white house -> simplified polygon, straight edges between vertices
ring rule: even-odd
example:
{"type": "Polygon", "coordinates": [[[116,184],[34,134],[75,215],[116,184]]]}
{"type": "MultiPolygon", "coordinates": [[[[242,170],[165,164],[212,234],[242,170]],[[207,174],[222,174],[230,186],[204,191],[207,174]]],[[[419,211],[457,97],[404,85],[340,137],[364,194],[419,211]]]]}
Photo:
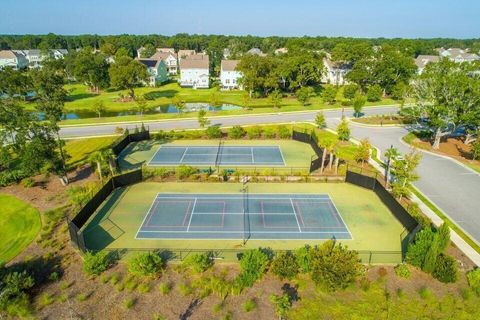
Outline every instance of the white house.
{"type": "Polygon", "coordinates": [[[425,68],[428,63],[434,63],[440,61],[441,56],[427,55],[419,55],[414,61],[417,67],[417,72],[418,74],[422,74],[425,68]]]}
{"type": "Polygon", "coordinates": [[[170,51],[159,51],[162,50],[167,49],[169,48],[164,48],[162,49],[157,49],[157,51],[152,57],[151,55],[150,59],[165,61],[164,62],[167,68],[169,74],[174,75],[176,75],[178,71],[178,64],[177,57],[175,53],[170,51]]]}
{"type": "Polygon", "coordinates": [[[1,50],[0,53],[0,69],[7,67],[11,67],[15,70],[23,69],[27,67],[28,65],[28,61],[24,54],[15,51],[9,50],[1,50]]]}
{"type": "Polygon", "coordinates": [[[262,56],[262,57],[266,56],[266,54],[262,52],[262,50],[258,48],[253,48],[249,50],[248,49],[247,54],[262,56]]]}
{"type": "Polygon", "coordinates": [[[480,60],[480,58],[477,54],[473,53],[470,53],[468,49],[452,48],[447,49],[441,48],[437,49],[438,53],[439,51],[440,56],[445,57],[453,61],[458,63],[469,62],[480,60]]]}
{"type": "Polygon", "coordinates": [[[58,60],[59,59],[64,59],[64,57],[68,54],[68,50],[66,49],[51,49],[50,51],[50,55],[54,58],[58,60]]]}
{"type": "Polygon", "coordinates": [[[185,87],[191,87],[195,89],[200,88],[209,88],[209,59],[208,55],[199,54],[197,55],[191,55],[186,58],[180,59],[180,77],[179,82],[180,86],[185,87]]]}
{"type": "Polygon", "coordinates": [[[239,87],[238,80],[242,77],[242,73],[236,69],[236,68],[240,60],[222,60],[221,63],[220,79],[221,83],[221,88],[225,90],[238,89],[239,87]]]}
{"type": "Polygon", "coordinates": [[[288,53],[288,49],[283,47],[284,48],[279,48],[274,51],[274,53],[275,55],[279,55],[288,53]]]}
{"type": "Polygon", "coordinates": [[[322,82],[337,85],[343,85],[348,83],[345,77],[347,73],[351,70],[351,65],[346,63],[336,63],[332,61],[327,57],[323,59],[325,71],[322,77],[322,82]]]}

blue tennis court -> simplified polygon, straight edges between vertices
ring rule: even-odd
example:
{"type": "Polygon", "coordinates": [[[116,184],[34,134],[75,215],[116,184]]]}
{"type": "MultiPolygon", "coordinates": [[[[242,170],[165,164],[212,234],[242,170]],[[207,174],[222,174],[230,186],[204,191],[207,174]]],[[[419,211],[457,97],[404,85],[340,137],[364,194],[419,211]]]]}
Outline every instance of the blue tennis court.
{"type": "Polygon", "coordinates": [[[190,165],[212,166],[223,166],[227,165],[242,166],[285,166],[285,162],[279,146],[226,146],[221,145],[217,146],[161,146],[147,165],[152,166],[190,165]]]}
{"type": "Polygon", "coordinates": [[[171,194],[160,193],[156,196],[137,233],[136,239],[299,239],[352,239],[351,234],[334,204],[328,195],[299,194],[171,194]]]}

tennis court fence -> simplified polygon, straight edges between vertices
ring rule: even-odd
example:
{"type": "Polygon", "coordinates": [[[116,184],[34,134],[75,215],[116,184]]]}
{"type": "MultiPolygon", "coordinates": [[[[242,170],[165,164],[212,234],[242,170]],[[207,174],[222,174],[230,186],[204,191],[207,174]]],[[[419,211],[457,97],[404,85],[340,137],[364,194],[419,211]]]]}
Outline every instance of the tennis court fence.
{"type": "Polygon", "coordinates": [[[87,251],[84,238],[81,229],[95,212],[110,195],[114,189],[140,182],[143,180],[142,170],[136,170],[127,173],[115,176],[109,179],[93,196],[80,210],[75,217],[71,220],[67,218],[67,223],[72,244],[83,252],[87,251]]]}
{"type": "Polygon", "coordinates": [[[118,157],[120,154],[130,143],[142,141],[151,139],[150,138],[150,133],[148,129],[147,130],[129,134],[124,136],[119,140],[115,142],[112,148],[113,153],[118,157]]]}
{"type": "MultiPolygon", "coordinates": [[[[314,130],[309,130],[305,128],[292,128],[292,139],[301,142],[309,144],[316,154],[311,158],[309,171],[311,173],[321,168],[322,166],[322,161],[324,150],[319,145],[318,138],[314,130]]],[[[329,162],[329,156],[323,162],[324,167],[328,166],[329,162]]]]}

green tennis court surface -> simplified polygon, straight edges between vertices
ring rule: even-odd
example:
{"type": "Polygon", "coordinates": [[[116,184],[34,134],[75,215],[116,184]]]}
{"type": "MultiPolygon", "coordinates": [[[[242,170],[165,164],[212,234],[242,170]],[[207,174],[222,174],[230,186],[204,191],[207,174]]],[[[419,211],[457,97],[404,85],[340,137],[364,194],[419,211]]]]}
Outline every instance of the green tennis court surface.
{"type": "Polygon", "coordinates": [[[160,193],[155,198],[136,236],[137,239],[304,239],[351,239],[351,235],[339,213],[328,195],[295,194],[177,194],[160,193]]]}
{"type": "Polygon", "coordinates": [[[217,146],[161,146],[149,162],[148,165],[153,166],[178,165],[209,165],[213,166],[218,165],[253,166],[260,166],[264,165],[273,166],[285,166],[285,162],[281,151],[278,146],[229,146],[221,145],[217,146]]]}

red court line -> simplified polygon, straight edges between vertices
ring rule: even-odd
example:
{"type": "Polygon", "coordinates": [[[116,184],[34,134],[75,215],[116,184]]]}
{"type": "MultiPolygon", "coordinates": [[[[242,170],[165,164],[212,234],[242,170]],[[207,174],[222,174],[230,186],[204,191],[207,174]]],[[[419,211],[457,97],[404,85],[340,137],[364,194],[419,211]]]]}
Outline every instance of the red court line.
{"type": "MultiPolygon", "coordinates": [[[[224,226],[224,222],[226,206],[226,202],[224,201],[209,201],[197,200],[197,208],[199,203],[212,203],[223,204],[223,208],[221,213],[222,217],[221,220],[221,224],[217,225],[202,225],[200,226],[190,225],[190,228],[217,228],[221,227],[223,230],[224,226]]],[[[215,215],[213,212],[212,215],[215,215]]],[[[192,214],[194,214],[193,211],[192,214]]]]}
{"type": "Polygon", "coordinates": [[[155,206],[152,208],[150,216],[147,221],[144,225],[143,227],[148,227],[146,228],[155,227],[183,227],[185,226],[186,218],[187,217],[190,210],[192,204],[192,200],[181,200],[177,201],[171,200],[156,200],[155,206]],[[157,207],[159,203],[186,203],[184,202],[188,202],[188,206],[186,210],[182,225],[150,225],[150,221],[155,212],[155,210],[157,207]]]}
{"type": "MultiPolygon", "coordinates": [[[[301,208],[298,203],[299,202],[309,203],[305,201],[293,201],[294,205],[296,210],[299,215],[300,219],[302,222],[303,227],[307,229],[324,229],[335,228],[346,229],[346,227],[341,225],[337,218],[337,226],[330,226],[332,227],[326,226],[320,226],[316,227],[310,226],[306,226],[304,222],[301,208]]],[[[330,206],[331,206],[331,202],[328,202],[330,206]]],[[[329,213],[332,215],[333,215],[331,212],[329,213]]]]}

